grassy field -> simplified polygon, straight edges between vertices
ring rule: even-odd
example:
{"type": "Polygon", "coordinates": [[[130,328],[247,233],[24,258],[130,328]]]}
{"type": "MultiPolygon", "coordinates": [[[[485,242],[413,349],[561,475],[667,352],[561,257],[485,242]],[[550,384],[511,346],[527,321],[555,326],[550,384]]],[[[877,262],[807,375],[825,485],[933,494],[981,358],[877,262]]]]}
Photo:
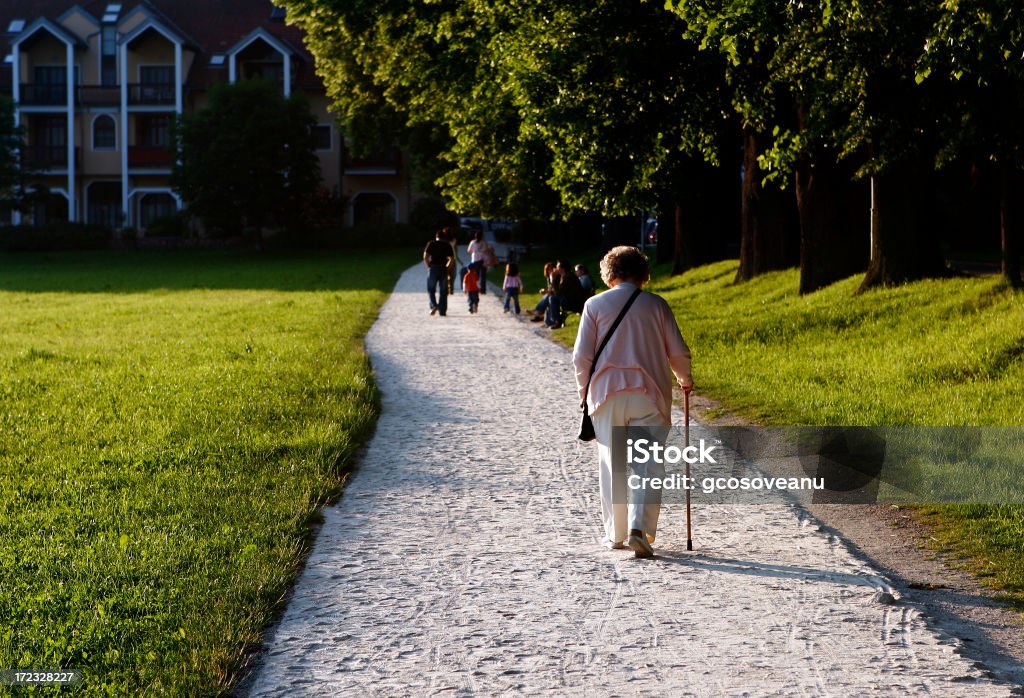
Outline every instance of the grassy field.
{"type": "Polygon", "coordinates": [[[230,253],[69,253],[57,255],[0,255],[0,566],[0,669],[78,669],[84,673],[83,695],[126,694],[207,695],[227,687],[300,566],[317,505],[339,492],[348,458],[369,433],[378,413],[378,398],[361,340],[401,270],[417,260],[415,252],[386,254],[354,252],[271,257],[230,253]]]}
{"type": "MultiPolygon", "coordinates": [[[[796,270],[768,274],[744,284],[733,284],[737,262],[727,261],[702,267],[672,278],[663,267],[656,268],[651,289],[667,298],[694,353],[694,374],[697,391],[723,402],[728,409],[765,425],[1024,425],[1024,294],[1009,289],[996,276],[925,281],[853,296],[861,278],[852,278],[800,298],[796,270]]],[[[971,556],[968,565],[1019,602],[1024,601],[1024,509],[1018,506],[928,506],[920,512],[933,524],[943,547],[971,556]]],[[[572,317],[567,327],[553,334],[567,345],[574,340],[578,318],[572,317]]]]}

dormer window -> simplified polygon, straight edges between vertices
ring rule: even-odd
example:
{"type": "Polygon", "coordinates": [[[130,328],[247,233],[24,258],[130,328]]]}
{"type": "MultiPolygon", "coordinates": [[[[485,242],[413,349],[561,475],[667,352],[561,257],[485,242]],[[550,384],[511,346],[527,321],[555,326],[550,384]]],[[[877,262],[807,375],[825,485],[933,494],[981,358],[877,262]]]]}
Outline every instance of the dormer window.
{"type": "Polygon", "coordinates": [[[24,28],[26,23],[24,19],[14,19],[11,20],[7,29],[7,32],[11,34],[17,34],[21,32],[24,28]]]}
{"type": "Polygon", "coordinates": [[[117,84],[117,77],[116,48],[117,34],[116,27],[112,24],[103,24],[101,31],[101,84],[105,86],[112,86],[117,84]]]}

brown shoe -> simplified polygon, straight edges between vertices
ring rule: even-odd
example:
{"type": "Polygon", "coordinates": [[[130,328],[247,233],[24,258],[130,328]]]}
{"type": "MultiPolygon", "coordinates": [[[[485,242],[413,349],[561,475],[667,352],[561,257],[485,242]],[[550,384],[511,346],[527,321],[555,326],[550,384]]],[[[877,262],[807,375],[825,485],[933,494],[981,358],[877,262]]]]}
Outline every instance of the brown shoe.
{"type": "Polygon", "coordinates": [[[648,558],[654,556],[654,550],[647,540],[645,534],[641,531],[637,529],[631,529],[630,534],[627,541],[627,545],[634,550],[636,558],[648,558]]]}

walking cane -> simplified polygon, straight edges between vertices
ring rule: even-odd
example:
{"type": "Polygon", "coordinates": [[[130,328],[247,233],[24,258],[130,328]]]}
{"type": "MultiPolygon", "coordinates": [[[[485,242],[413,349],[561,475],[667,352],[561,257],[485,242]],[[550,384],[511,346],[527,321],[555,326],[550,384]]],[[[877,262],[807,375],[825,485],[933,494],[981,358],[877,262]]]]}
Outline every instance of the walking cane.
{"type": "MultiPolygon", "coordinates": [[[[685,460],[685,465],[686,501],[687,548],[688,552],[693,550],[691,521],[690,468],[690,464],[689,460],[685,460]]],[[[684,391],[684,432],[685,446],[689,447],[690,443],[689,432],[689,404],[690,390],[684,391]]]]}

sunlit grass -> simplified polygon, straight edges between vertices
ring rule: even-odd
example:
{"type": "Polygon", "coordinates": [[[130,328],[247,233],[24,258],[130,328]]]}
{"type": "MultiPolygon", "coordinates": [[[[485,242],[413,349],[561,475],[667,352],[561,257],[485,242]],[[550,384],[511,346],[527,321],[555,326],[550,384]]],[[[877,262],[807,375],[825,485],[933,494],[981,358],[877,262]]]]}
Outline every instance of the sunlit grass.
{"type": "Polygon", "coordinates": [[[0,668],[80,669],[86,677],[79,694],[210,694],[228,685],[298,569],[316,507],[339,491],[347,461],[372,428],[378,412],[378,397],[361,340],[402,268],[416,255],[358,253],[272,257],[212,253],[131,255],[104,253],[0,257],[0,562],[0,668]]]}

